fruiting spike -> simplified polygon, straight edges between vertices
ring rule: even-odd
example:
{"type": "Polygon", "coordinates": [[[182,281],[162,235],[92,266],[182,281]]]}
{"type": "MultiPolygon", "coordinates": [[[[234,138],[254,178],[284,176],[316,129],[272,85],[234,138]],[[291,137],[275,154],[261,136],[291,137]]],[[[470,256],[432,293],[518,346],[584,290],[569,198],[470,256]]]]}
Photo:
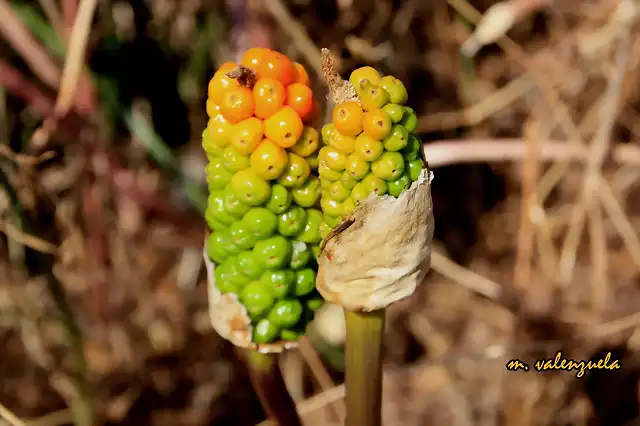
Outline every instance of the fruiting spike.
{"type": "Polygon", "coordinates": [[[224,63],[209,82],[207,112],[210,116],[209,124],[203,135],[203,146],[210,162],[206,169],[210,192],[206,215],[207,223],[212,231],[206,243],[206,259],[209,276],[211,315],[213,326],[220,334],[238,346],[265,352],[276,352],[292,346],[305,329],[322,299],[315,289],[317,262],[313,252],[318,252],[321,240],[320,226],[325,220],[317,207],[321,190],[316,172],[312,172],[308,159],[316,154],[319,147],[317,130],[310,126],[314,101],[305,70],[282,54],[268,49],[252,48],[244,54],[240,64],[224,63]]]}

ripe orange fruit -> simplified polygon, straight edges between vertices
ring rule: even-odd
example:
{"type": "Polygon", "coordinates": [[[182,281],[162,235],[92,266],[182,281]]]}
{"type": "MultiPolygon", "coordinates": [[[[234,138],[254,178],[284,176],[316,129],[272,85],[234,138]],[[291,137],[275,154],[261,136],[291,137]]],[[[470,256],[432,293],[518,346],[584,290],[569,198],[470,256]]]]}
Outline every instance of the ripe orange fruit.
{"type": "Polygon", "coordinates": [[[207,99],[206,104],[206,110],[207,114],[210,118],[220,113],[220,107],[211,99],[207,99]]]}
{"type": "Polygon", "coordinates": [[[295,62],[293,63],[295,68],[296,74],[295,82],[298,83],[308,86],[310,81],[309,76],[306,70],[300,63],[295,62]]]}
{"type": "Polygon", "coordinates": [[[290,106],[285,106],[264,121],[264,130],[266,137],[275,142],[283,148],[288,148],[293,146],[301,136],[303,131],[303,125],[302,121],[296,112],[290,106]]]}
{"type": "Polygon", "coordinates": [[[363,110],[359,103],[353,101],[349,101],[338,105],[333,109],[332,119],[336,129],[346,136],[354,136],[360,133],[362,130],[363,110]]]}
{"type": "Polygon", "coordinates": [[[282,108],[285,102],[286,94],[284,86],[280,81],[272,78],[261,78],[254,87],[253,91],[253,95],[255,107],[255,115],[260,118],[265,119],[269,117],[282,108]]]}
{"type": "Polygon", "coordinates": [[[286,151],[274,142],[268,139],[263,139],[256,149],[253,152],[250,157],[250,167],[256,175],[265,180],[272,180],[278,178],[284,171],[288,164],[288,157],[286,151]]]}
{"type": "Polygon", "coordinates": [[[236,68],[237,64],[233,62],[224,62],[218,69],[208,84],[208,97],[217,104],[220,104],[225,91],[230,88],[239,87],[240,83],[236,80],[228,77],[224,74],[236,68]]]}
{"type": "Polygon", "coordinates": [[[234,69],[238,66],[238,64],[234,62],[226,62],[222,64],[221,64],[213,76],[217,76],[225,74],[230,71],[234,69]]]}
{"type": "Polygon", "coordinates": [[[257,71],[260,76],[264,78],[272,78],[278,80],[285,86],[287,86],[295,81],[296,71],[295,67],[291,61],[282,53],[274,51],[269,51],[264,54],[262,61],[257,71]]]}
{"type": "Polygon", "coordinates": [[[362,126],[365,134],[375,140],[382,140],[390,133],[392,125],[393,124],[388,114],[383,109],[373,109],[366,112],[362,120],[362,126]]]}
{"type": "Polygon", "coordinates": [[[308,86],[298,83],[293,83],[287,87],[286,103],[304,120],[309,116],[312,111],[314,100],[312,91],[308,86]]]}
{"type": "Polygon", "coordinates": [[[234,125],[230,137],[230,142],[237,152],[243,155],[249,155],[259,145],[263,138],[263,121],[253,116],[234,125]]]}
{"type": "Polygon", "coordinates": [[[241,61],[241,65],[252,69],[256,72],[265,54],[271,50],[267,48],[258,47],[247,49],[247,51],[242,55],[241,61]]]}
{"type": "Polygon", "coordinates": [[[245,87],[235,87],[224,92],[222,102],[220,102],[221,113],[222,113],[226,120],[233,124],[237,123],[252,116],[254,112],[254,107],[253,94],[251,90],[245,87]]]}

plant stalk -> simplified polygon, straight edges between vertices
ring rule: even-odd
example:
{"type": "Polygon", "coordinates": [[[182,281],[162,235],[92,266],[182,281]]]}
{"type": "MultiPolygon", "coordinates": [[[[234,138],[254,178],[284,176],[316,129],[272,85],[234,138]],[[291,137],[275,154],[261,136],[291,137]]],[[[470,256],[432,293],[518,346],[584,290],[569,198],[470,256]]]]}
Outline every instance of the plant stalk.
{"type": "Polygon", "coordinates": [[[287,390],[279,368],[277,354],[265,354],[252,350],[245,350],[246,361],[249,368],[251,381],[266,414],[268,418],[273,425],[284,426],[302,426],[302,423],[298,415],[295,404],[287,390]]]}
{"type": "Polygon", "coordinates": [[[385,321],[385,308],[370,312],[359,312],[345,311],[346,331],[347,329],[345,382],[346,388],[346,403],[347,411],[345,424],[351,426],[381,426],[382,380],[382,344],[385,321]]]}

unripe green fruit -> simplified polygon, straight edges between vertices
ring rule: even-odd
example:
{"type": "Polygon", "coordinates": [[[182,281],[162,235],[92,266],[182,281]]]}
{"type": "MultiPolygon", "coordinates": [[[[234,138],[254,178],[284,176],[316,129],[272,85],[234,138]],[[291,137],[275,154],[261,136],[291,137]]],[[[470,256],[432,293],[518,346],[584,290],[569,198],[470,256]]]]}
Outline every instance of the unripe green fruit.
{"type": "Polygon", "coordinates": [[[401,121],[405,111],[403,106],[394,103],[390,103],[381,108],[388,114],[390,118],[393,123],[397,123],[401,121]]]}
{"type": "Polygon", "coordinates": [[[224,167],[230,172],[234,173],[244,169],[248,169],[250,165],[249,157],[241,154],[231,145],[229,145],[224,149],[222,158],[224,167]]]}
{"type": "Polygon", "coordinates": [[[264,239],[270,237],[276,232],[278,225],[278,218],[273,212],[263,207],[255,207],[250,210],[243,216],[242,221],[249,230],[259,239],[264,239]]]}
{"type": "Polygon", "coordinates": [[[259,206],[267,201],[271,192],[271,187],[268,182],[261,179],[250,169],[245,169],[234,174],[231,180],[232,189],[238,198],[245,203],[252,206],[259,206]]]}
{"type": "Polygon", "coordinates": [[[388,92],[383,88],[376,85],[368,81],[361,83],[360,88],[361,89],[358,93],[360,98],[360,103],[365,110],[370,110],[382,107],[389,102],[390,97],[388,92]]]}
{"type": "Polygon", "coordinates": [[[265,318],[259,320],[253,330],[252,339],[254,343],[260,344],[264,344],[269,343],[276,339],[279,335],[280,331],[279,327],[274,324],[265,318]]]}
{"type": "Polygon", "coordinates": [[[286,299],[277,301],[270,312],[269,311],[268,319],[280,327],[285,328],[293,327],[301,318],[303,311],[302,303],[295,299],[286,299]]]}
{"type": "Polygon", "coordinates": [[[255,234],[251,232],[245,224],[239,221],[237,221],[230,225],[231,242],[240,248],[244,250],[249,249],[253,247],[257,241],[255,234]]]}
{"type": "Polygon", "coordinates": [[[388,93],[390,102],[396,104],[403,105],[408,99],[408,93],[403,83],[398,79],[392,76],[384,76],[380,82],[380,86],[388,93]]]}
{"type": "Polygon", "coordinates": [[[409,133],[413,132],[416,130],[418,122],[417,117],[414,110],[409,107],[405,107],[405,111],[401,120],[400,124],[406,128],[409,133]]]}
{"type": "Polygon", "coordinates": [[[304,242],[300,241],[292,241],[292,253],[290,267],[295,270],[303,268],[309,263],[313,255],[310,245],[304,242]]]}
{"type": "Polygon", "coordinates": [[[212,158],[208,165],[205,169],[207,182],[210,190],[219,189],[223,189],[226,185],[230,183],[233,176],[233,174],[224,168],[223,161],[221,158],[212,158]]]}
{"type": "Polygon", "coordinates": [[[316,209],[307,209],[307,221],[303,230],[297,237],[297,239],[303,242],[310,244],[315,244],[321,242],[321,237],[319,233],[319,227],[323,220],[323,213],[316,209]]]}
{"type": "Polygon", "coordinates": [[[394,180],[401,176],[404,171],[404,160],[401,154],[397,152],[386,151],[375,161],[371,165],[371,171],[375,176],[388,181],[394,180]]]}
{"type": "Polygon", "coordinates": [[[255,280],[259,278],[264,273],[265,269],[262,265],[260,261],[259,256],[252,252],[247,250],[240,253],[235,257],[235,266],[237,270],[241,271],[251,279],[255,280]]]}
{"type": "Polygon", "coordinates": [[[411,180],[408,174],[403,173],[400,177],[392,181],[388,182],[388,193],[394,197],[398,197],[405,189],[409,187],[411,180]]]}
{"type": "Polygon", "coordinates": [[[295,289],[294,291],[296,296],[304,296],[312,292],[315,288],[316,273],[313,269],[309,268],[305,268],[295,272],[295,278],[296,280],[295,285],[295,289]]]}
{"type": "Polygon", "coordinates": [[[268,269],[278,269],[286,266],[290,262],[292,251],[291,241],[280,235],[276,235],[265,240],[258,241],[253,248],[253,252],[260,256],[260,261],[263,266],[268,269]]]}
{"type": "Polygon", "coordinates": [[[244,287],[240,293],[240,299],[247,310],[248,313],[251,318],[259,318],[267,313],[274,304],[275,300],[274,296],[269,291],[260,281],[252,281],[244,287]]]}
{"type": "Polygon", "coordinates": [[[236,219],[225,210],[224,203],[224,194],[221,190],[217,190],[209,195],[207,203],[207,209],[212,217],[216,220],[228,226],[236,220],[236,219]]]}
{"type": "Polygon", "coordinates": [[[307,208],[312,207],[317,203],[320,198],[321,192],[321,184],[319,179],[315,176],[311,175],[303,185],[299,188],[294,189],[291,191],[294,202],[299,206],[307,208]]]}
{"type": "Polygon", "coordinates": [[[223,206],[225,211],[237,219],[242,217],[247,212],[251,209],[251,206],[241,201],[233,191],[231,185],[227,185],[224,190],[223,201],[223,206]]]}
{"type": "Polygon", "coordinates": [[[304,208],[297,206],[293,206],[286,212],[285,212],[278,217],[278,232],[282,235],[290,237],[297,235],[303,230],[307,220],[307,214],[304,208]]]}
{"type": "Polygon", "coordinates": [[[271,194],[265,206],[268,210],[275,214],[280,214],[285,212],[290,206],[292,202],[292,195],[284,186],[277,184],[273,184],[271,190],[271,194]]]}
{"type": "Polygon", "coordinates": [[[259,280],[276,299],[281,299],[294,292],[296,283],[296,275],[293,271],[286,269],[282,270],[269,270],[263,274],[259,280]]]}

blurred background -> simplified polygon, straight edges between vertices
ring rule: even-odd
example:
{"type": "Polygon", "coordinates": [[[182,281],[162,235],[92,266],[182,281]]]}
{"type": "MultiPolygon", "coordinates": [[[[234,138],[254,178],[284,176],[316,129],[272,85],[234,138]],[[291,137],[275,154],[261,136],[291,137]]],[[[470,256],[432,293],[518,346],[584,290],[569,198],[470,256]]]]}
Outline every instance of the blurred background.
{"type": "MultiPolygon", "coordinates": [[[[489,0],[100,0],[0,0],[0,422],[12,425],[255,425],[265,419],[246,372],[230,344],[217,336],[209,324],[202,261],[206,191],[201,134],[206,126],[207,82],[217,67],[252,46],[276,48],[307,67],[317,97],[326,109],[325,88],[319,74],[321,46],[333,50],[343,75],[367,64],[403,80],[410,93],[409,104],[419,114],[419,130],[435,178],[432,185],[436,226],[432,271],[414,296],[389,308],[386,339],[384,415],[385,425],[639,425],[640,325],[640,177],[639,2],[635,0],[513,0],[499,4],[489,0]],[[608,351],[623,367],[618,370],[595,370],[578,379],[575,372],[507,373],[506,362],[517,357],[530,364],[560,351],[574,360],[602,359],[608,351]]],[[[298,350],[287,353],[280,362],[286,383],[308,425],[338,425],[343,411],[342,377],[344,333],[340,311],[329,307],[321,313],[298,350]]]]}

